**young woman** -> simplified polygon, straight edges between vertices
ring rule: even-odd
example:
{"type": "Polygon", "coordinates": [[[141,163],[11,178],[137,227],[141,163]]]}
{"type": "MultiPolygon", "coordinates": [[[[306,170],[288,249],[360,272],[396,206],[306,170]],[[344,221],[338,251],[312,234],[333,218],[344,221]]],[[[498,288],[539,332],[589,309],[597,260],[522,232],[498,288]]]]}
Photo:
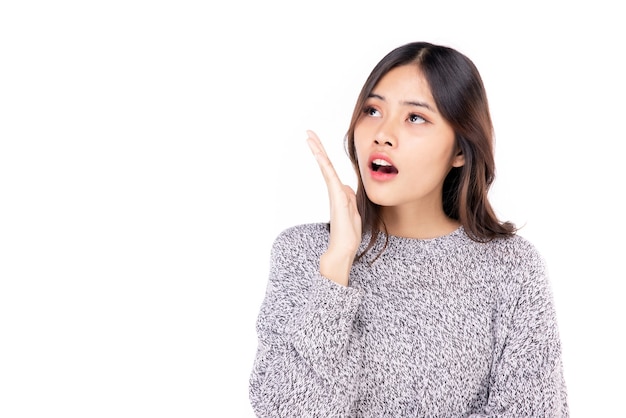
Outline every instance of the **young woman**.
{"type": "Polygon", "coordinates": [[[349,155],[358,176],[357,192],[342,184],[316,135],[309,131],[308,143],[319,164],[329,192],[330,224],[304,224],[286,229],[276,239],[272,250],[269,282],[257,323],[259,346],[250,381],[250,402],[259,417],[568,417],[568,412],[556,317],[543,259],[532,245],[517,234],[514,225],[497,219],[486,195],[494,177],[492,125],[485,91],[478,71],[468,58],[451,48],[420,42],[401,46],[384,57],[373,70],[359,95],[346,138],[349,155]]]}

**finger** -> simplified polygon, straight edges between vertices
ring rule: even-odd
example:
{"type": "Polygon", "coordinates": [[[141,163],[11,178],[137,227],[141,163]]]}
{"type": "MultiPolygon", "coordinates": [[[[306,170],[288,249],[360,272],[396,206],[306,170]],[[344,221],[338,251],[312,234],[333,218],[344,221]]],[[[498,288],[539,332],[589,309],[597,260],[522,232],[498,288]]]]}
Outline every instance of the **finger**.
{"type": "Polygon", "coordinates": [[[311,149],[314,154],[321,154],[325,156],[327,156],[327,154],[319,138],[316,134],[316,133],[310,130],[306,130],[308,136],[307,140],[311,149]]]}
{"type": "Polygon", "coordinates": [[[341,183],[336,173],[332,164],[326,154],[319,147],[315,142],[315,141],[310,138],[307,141],[317,161],[322,174],[329,190],[335,192],[339,191],[341,187],[341,183]]]}
{"type": "Polygon", "coordinates": [[[342,185],[342,188],[346,197],[345,204],[346,202],[346,207],[350,207],[356,211],[358,211],[357,207],[356,194],[352,188],[353,187],[351,187],[347,185],[342,185]]]}
{"type": "Polygon", "coordinates": [[[309,135],[307,139],[308,144],[317,161],[328,188],[330,192],[338,192],[342,190],[343,186],[319,139],[315,133],[311,131],[306,131],[309,135]]]}

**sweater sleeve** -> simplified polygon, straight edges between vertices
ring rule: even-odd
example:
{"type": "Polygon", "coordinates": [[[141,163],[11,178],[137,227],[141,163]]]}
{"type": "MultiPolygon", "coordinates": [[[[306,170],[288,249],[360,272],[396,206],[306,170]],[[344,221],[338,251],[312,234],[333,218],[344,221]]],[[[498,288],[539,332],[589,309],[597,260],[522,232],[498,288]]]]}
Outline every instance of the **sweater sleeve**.
{"type": "Polygon", "coordinates": [[[505,418],[536,417],[567,418],[569,414],[566,396],[566,388],[562,370],[561,347],[552,295],[543,260],[536,252],[531,251],[524,261],[517,290],[511,293],[517,295],[511,298],[504,304],[510,307],[504,315],[501,333],[502,342],[493,363],[487,404],[481,413],[470,415],[470,418],[505,418]]]}
{"type": "Polygon", "coordinates": [[[356,387],[358,368],[358,349],[350,344],[350,337],[354,332],[354,322],[361,299],[360,292],[356,289],[339,285],[321,276],[318,269],[319,258],[304,248],[303,240],[281,234],[274,244],[272,251],[270,274],[265,297],[261,307],[257,322],[258,346],[249,386],[250,400],[255,413],[261,417],[345,416],[356,395],[356,387]]]}

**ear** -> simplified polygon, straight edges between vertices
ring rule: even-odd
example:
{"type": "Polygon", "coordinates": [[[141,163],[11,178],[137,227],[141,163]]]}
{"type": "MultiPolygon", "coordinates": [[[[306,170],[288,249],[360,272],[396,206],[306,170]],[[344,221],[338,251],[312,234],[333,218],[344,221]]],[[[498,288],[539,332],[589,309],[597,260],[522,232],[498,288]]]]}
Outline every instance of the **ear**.
{"type": "Polygon", "coordinates": [[[460,167],[464,165],[465,164],[465,160],[464,155],[461,149],[457,149],[457,153],[455,155],[452,160],[452,167],[460,167]]]}

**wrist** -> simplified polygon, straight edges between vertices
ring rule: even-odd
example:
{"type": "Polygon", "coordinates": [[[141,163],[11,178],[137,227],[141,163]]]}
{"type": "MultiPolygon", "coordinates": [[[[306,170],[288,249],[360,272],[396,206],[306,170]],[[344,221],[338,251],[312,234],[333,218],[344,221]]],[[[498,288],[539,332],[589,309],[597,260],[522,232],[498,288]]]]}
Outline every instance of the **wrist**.
{"type": "Polygon", "coordinates": [[[320,258],[320,262],[319,267],[321,275],[335,282],[344,286],[348,286],[350,272],[353,262],[354,256],[342,255],[327,251],[320,258]]]}

